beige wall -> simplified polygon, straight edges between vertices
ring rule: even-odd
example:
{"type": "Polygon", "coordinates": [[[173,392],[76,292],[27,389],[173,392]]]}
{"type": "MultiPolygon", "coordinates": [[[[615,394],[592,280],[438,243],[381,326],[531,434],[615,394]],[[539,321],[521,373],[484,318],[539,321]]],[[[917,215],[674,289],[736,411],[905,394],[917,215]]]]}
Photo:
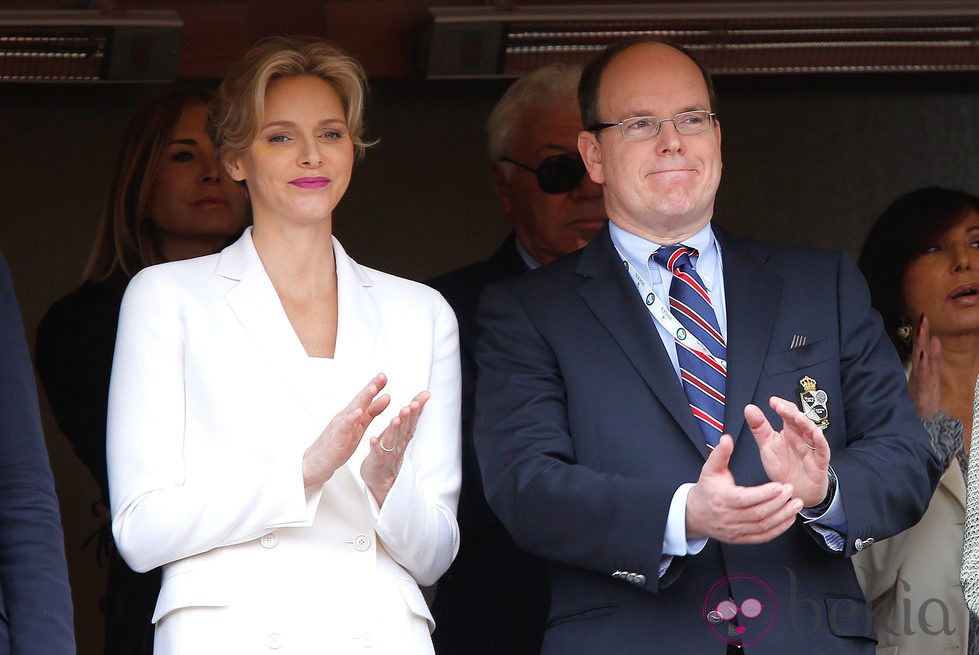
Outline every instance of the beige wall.
{"type": "MultiPolygon", "coordinates": [[[[978,192],[979,86],[973,78],[903,78],[827,78],[718,80],[725,169],[717,210],[718,220],[731,229],[752,235],[856,251],[873,217],[895,196],[922,184],[944,184],[978,192]]],[[[335,215],[336,232],[353,256],[366,264],[420,280],[488,255],[507,231],[497,210],[484,157],[483,121],[505,82],[417,83],[375,82],[368,128],[382,140],[356,169],[351,189],[335,215]]],[[[76,286],[93,237],[123,127],[135,100],[150,90],[138,87],[0,86],[0,244],[11,266],[31,345],[38,321],[48,306],[76,286]]],[[[102,585],[91,548],[83,552],[80,544],[98,525],[88,508],[97,497],[96,487],[43,407],[50,453],[60,496],[76,607],[80,655],[99,653],[102,627],[96,604],[102,585]]]]}

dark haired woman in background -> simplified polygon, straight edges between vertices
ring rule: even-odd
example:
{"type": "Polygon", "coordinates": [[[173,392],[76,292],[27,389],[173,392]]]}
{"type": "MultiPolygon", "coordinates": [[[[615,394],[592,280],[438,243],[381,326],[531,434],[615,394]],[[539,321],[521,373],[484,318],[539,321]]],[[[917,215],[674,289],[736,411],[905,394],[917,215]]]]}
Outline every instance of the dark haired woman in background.
{"type": "Polygon", "coordinates": [[[108,525],[108,487],[106,471],[106,411],[109,381],[119,309],[124,289],[131,277],[147,265],[215,253],[244,230],[248,216],[246,192],[228,176],[215,159],[214,147],[205,129],[211,95],[198,89],[171,89],[145,101],[131,118],[125,134],[111,190],[81,287],[51,306],[39,325],[36,344],[36,367],[58,424],[98,484],[102,494],[95,508],[106,520],[99,534],[99,557],[106,553],[109,567],[106,593],[101,603],[106,619],[104,652],[108,655],[141,655],[151,653],[153,632],[150,621],[160,584],[159,570],[139,575],[130,570],[115,551],[108,525]]]}
{"type": "Polygon", "coordinates": [[[973,427],[973,406],[979,363],[979,198],[961,191],[932,187],[915,190],[895,200],[876,221],[863,247],[859,264],[869,283],[873,304],[882,315],[886,329],[906,364],[910,393],[937,452],[944,458],[947,469],[922,520],[912,528],[857,554],[852,560],[872,606],[879,653],[979,653],[975,616],[969,616],[959,579],[962,557],[967,461],[973,427]]]}

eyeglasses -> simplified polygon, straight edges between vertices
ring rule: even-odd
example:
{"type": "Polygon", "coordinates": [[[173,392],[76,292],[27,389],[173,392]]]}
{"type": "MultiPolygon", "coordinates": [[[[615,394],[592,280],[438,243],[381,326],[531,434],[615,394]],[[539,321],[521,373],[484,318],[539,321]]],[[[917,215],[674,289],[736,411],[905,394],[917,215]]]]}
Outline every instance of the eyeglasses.
{"type": "Polygon", "coordinates": [[[587,170],[578,153],[568,153],[549,157],[541,161],[536,169],[507,157],[501,157],[499,161],[511,163],[523,169],[535,174],[538,184],[542,191],[549,194],[561,194],[572,190],[580,183],[587,170]]]}
{"type": "Polygon", "coordinates": [[[700,134],[712,128],[716,119],[716,114],[707,110],[695,110],[680,113],[671,118],[660,118],[653,116],[643,116],[631,117],[617,123],[598,123],[589,127],[587,131],[596,132],[615,126],[619,127],[624,138],[629,140],[638,141],[650,139],[658,135],[664,122],[672,122],[676,130],[680,135],[689,136],[700,134]]]}

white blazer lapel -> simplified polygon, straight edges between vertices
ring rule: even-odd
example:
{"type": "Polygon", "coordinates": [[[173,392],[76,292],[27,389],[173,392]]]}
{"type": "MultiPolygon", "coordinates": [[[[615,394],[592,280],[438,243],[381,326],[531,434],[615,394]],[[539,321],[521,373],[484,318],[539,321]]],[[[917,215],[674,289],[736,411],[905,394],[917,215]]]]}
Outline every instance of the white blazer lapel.
{"type": "Polygon", "coordinates": [[[255,344],[259,353],[267,359],[270,369],[280,374],[282,382],[292,389],[315,423],[322,429],[321,420],[315,409],[315,404],[304,392],[302,364],[307,355],[286,314],[272,283],[265,270],[252,241],[250,227],[236,243],[222,251],[215,274],[237,282],[225,296],[227,303],[245,331],[255,344]]]}
{"type": "MultiPolygon", "coordinates": [[[[379,337],[383,330],[384,312],[380,304],[384,299],[379,297],[369,270],[361,266],[349,257],[338,241],[334,238],[334,254],[336,263],[338,286],[338,325],[335,355],[336,373],[340,380],[340,387],[350,390],[351,395],[365,385],[379,372],[383,372],[386,358],[380,351],[381,343],[379,337]]],[[[354,454],[349,458],[345,466],[358,486],[364,490],[365,485],[359,473],[361,464],[369,452],[369,438],[379,433],[389,419],[387,412],[373,421],[354,454]]]]}
{"type": "MultiPolygon", "coordinates": [[[[306,357],[306,353],[287,316],[251,240],[251,227],[238,241],[221,252],[216,274],[238,282],[226,295],[227,302],[243,327],[261,348],[283,362],[295,361],[306,357]]],[[[346,368],[352,364],[367,370],[374,357],[381,321],[381,311],[370,291],[374,286],[369,271],[355,263],[334,237],[333,242],[336,265],[338,288],[338,317],[337,340],[334,359],[346,368]]]]}
{"type": "MultiPolygon", "coordinates": [[[[383,300],[376,297],[374,284],[370,272],[349,257],[339,242],[334,238],[333,243],[338,285],[338,325],[335,358],[347,371],[364,370],[370,371],[370,367],[377,365],[375,355],[382,323],[382,308],[377,304],[383,300]]],[[[364,384],[375,374],[378,370],[368,372],[364,384]]]]}
{"type": "MultiPolygon", "coordinates": [[[[307,354],[287,317],[272,283],[254,247],[250,227],[239,241],[222,251],[215,273],[236,282],[226,295],[228,305],[261,354],[269,361],[270,369],[278,373],[282,383],[291,389],[304,408],[316,430],[322,430],[333,417],[323,415],[324,407],[332,406],[343,407],[381,368],[383,357],[377,353],[382,313],[371,291],[374,285],[369,271],[350,259],[337,240],[333,240],[338,286],[338,321],[333,376],[338,403],[326,403],[314,394],[313,386],[305,383],[307,372],[307,354]]],[[[366,437],[345,466],[359,487],[365,487],[358,471],[369,450],[369,441],[366,437]]],[[[370,426],[369,434],[377,434],[379,424],[370,426]]]]}

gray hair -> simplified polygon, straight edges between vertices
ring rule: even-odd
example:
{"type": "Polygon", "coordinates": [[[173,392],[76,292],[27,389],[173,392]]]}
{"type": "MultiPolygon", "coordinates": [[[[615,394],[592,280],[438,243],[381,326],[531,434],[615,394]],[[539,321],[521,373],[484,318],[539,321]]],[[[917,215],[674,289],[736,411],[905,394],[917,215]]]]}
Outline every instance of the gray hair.
{"type": "Polygon", "coordinates": [[[491,161],[495,161],[506,155],[513,143],[519,122],[527,111],[546,111],[549,105],[570,98],[572,104],[577,104],[577,91],[582,69],[582,65],[573,65],[556,63],[543,66],[521,77],[510,86],[492,110],[487,122],[488,144],[488,153],[491,161]]]}

